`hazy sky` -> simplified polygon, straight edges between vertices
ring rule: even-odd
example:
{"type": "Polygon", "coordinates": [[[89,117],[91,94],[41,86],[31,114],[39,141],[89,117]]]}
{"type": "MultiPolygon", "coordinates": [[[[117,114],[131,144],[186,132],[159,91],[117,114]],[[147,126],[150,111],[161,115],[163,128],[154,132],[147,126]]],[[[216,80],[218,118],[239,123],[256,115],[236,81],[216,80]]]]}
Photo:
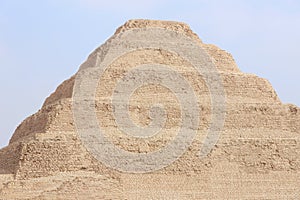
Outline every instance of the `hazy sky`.
{"type": "Polygon", "coordinates": [[[143,18],[182,21],[189,24],[205,43],[212,43],[232,53],[241,70],[248,73],[254,73],[269,80],[284,103],[293,103],[300,106],[300,79],[300,1],[296,0],[191,0],[184,1],[174,0],[122,0],[118,1],[114,0],[99,1],[93,0],[29,0],[25,1],[9,0],[0,0],[0,89],[1,93],[0,104],[0,147],[6,145],[14,130],[26,117],[36,112],[41,106],[46,97],[52,93],[59,84],[77,71],[80,65],[92,51],[114,33],[115,29],[129,19],[143,18]]]}

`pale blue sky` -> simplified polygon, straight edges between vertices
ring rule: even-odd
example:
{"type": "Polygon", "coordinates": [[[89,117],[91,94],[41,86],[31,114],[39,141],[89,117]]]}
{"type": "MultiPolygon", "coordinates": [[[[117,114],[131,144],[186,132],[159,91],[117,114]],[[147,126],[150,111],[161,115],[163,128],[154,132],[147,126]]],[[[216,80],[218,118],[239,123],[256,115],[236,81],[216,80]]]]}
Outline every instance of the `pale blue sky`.
{"type": "Polygon", "coordinates": [[[142,18],[182,21],[188,23],[205,43],[212,43],[232,53],[242,71],[256,74],[269,80],[284,103],[290,102],[300,106],[300,82],[299,78],[300,68],[300,1],[294,0],[194,0],[187,1],[171,0],[135,0],[121,1],[112,0],[108,1],[86,0],[29,0],[25,1],[9,0],[0,0],[0,89],[1,93],[0,104],[0,147],[7,145],[9,139],[15,128],[28,116],[36,112],[41,106],[44,100],[59,84],[77,71],[80,65],[92,51],[114,33],[115,29],[129,19],[142,18]]]}

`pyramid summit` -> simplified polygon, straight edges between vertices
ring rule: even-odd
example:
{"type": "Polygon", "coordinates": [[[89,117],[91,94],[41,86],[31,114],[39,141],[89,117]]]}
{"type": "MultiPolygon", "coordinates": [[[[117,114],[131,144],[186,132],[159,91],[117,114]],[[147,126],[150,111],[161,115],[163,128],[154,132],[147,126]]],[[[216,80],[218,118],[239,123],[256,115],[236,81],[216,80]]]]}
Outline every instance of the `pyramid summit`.
{"type": "Polygon", "coordinates": [[[116,30],[115,34],[93,52],[81,66],[77,73],[57,87],[56,91],[47,98],[39,111],[26,119],[17,127],[7,147],[0,150],[0,199],[190,199],[294,199],[300,196],[300,140],[300,109],[293,104],[283,104],[268,81],[255,75],[241,72],[230,54],[214,45],[203,43],[188,25],[179,22],[148,20],[130,20],[116,30]]]}

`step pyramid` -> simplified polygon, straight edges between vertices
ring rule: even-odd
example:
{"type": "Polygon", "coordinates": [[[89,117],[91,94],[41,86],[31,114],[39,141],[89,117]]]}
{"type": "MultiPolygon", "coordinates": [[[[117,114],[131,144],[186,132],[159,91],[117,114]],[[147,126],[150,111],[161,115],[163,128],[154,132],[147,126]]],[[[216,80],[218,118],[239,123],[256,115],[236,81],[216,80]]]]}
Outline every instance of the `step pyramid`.
{"type": "Polygon", "coordinates": [[[143,20],[130,20],[116,30],[115,34],[93,52],[81,66],[77,73],[57,87],[56,91],[47,98],[39,111],[26,119],[17,127],[7,147],[0,150],[0,199],[194,199],[295,199],[300,197],[300,108],[291,104],[283,104],[268,81],[255,75],[241,72],[230,54],[214,45],[206,44],[184,23],[167,21],[143,20]]]}

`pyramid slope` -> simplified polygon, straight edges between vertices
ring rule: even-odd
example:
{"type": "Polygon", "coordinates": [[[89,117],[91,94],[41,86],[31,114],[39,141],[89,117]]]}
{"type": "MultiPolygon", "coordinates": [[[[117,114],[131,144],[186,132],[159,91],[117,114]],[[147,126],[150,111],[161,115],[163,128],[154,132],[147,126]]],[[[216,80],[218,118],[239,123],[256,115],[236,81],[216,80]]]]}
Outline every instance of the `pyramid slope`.
{"type": "Polygon", "coordinates": [[[242,73],[229,53],[213,45],[204,44],[186,24],[177,22],[144,20],[130,20],[120,27],[108,41],[93,52],[82,66],[95,61],[95,56],[105,57],[112,44],[121,34],[131,30],[154,28],[170,30],[186,36],[204,49],[213,61],[221,76],[226,98],[226,116],[223,129],[218,142],[206,158],[198,159],[197,154],[203,142],[210,123],[212,110],[208,87],[203,79],[191,70],[191,64],[177,55],[161,49],[143,49],[128,53],[112,63],[104,74],[103,80],[99,82],[96,95],[99,99],[96,103],[96,111],[100,124],[114,143],[129,152],[144,153],[157,150],[172,140],[174,131],[178,126],[179,118],[175,101],[171,100],[172,94],[165,88],[149,86],[138,91],[131,111],[133,120],[142,125],[147,125],[149,121],[147,105],[153,102],[151,95],[157,94],[166,97],[159,102],[167,104],[171,114],[167,121],[165,135],[159,135],[145,142],[122,135],[115,131],[115,125],[111,113],[111,105],[107,99],[110,89],[114,86],[113,82],[133,66],[151,63],[158,63],[174,67],[190,81],[199,97],[199,106],[201,110],[201,120],[196,137],[188,151],[172,164],[160,170],[142,175],[126,173],[111,169],[97,160],[86,148],[77,134],[72,107],[72,99],[74,84],[78,73],[62,83],[45,101],[41,109],[35,114],[24,120],[18,127],[12,137],[8,146],[0,150],[0,195],[9,198],[28,198],[45,199],[57,198],[72,199],[74,195],[80,198],[90,197],[103,199],[142,198],[159,198],[164,197],[186,199],[215,198],[287,198],[299,193],[300,151],[300,109],[292,104],[282,104],[271,85],[268,81],[255,75],[242,73]],[[21,190],[25,184],[29,191],[21,190]]]}

